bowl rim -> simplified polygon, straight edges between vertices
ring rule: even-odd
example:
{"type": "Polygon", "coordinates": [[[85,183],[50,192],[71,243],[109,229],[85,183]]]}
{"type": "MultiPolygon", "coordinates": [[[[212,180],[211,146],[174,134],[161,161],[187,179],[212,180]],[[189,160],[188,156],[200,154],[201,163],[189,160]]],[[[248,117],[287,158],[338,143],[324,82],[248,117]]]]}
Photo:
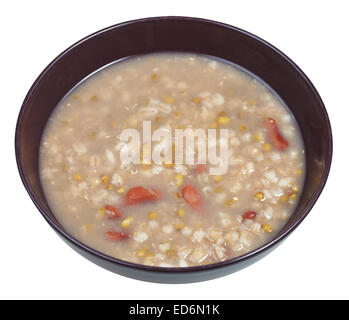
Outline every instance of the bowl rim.
{"type": "Polygon", "coordinates": [[[225,267],[245,261],[252,257],[263,253],[274,247],[284,239],[294,230],[295,230],[308,214],[319,197],[326,183],[331,166],[333,150],[333,137],[329,117],[323,102],[319,94],[312,83],[302,70],[287,56],[273,45],[251,33],[244,30],[228,24],[203,18],[183,16],[158,16],[131,20],[124,22],[118,23],[95,32],[81,39],[66,49],[50,62],[37,78],[29,90],[22,104],[17,121],[15,132],[15,152],[17,165],[21,180],[32,201],[42,215],[51,227],[67,241],[90,254],[110,263],[129,268],[158,273],[166,273],[168,274],[206,271],[225,267]],[[280,56],[293,67],[306,83],[317,101],[319,108],[325,120],[328,137],[327,145],[328,149],[326,160],[326,164],[322,178],[315,192],[295,222],[278,234],[270,241],[257,248],[242,255],[231,259],[211,264],[185,267],[165,267],[151,266],[130,262],[112,257],[88,246],[73,237],[56,223],[45,211],[40,205],[32,191],[29,181],[25,175],[23,169],[21,151],[20,146],[22,122],[28,103],[39,83],[50,70],[55,63],[76,47],[84,43],[90,39],[108,31],[132,24],[143,23],[155,21],[169,21],[187,21],[210,24],[240,33],[257,41],[266,46],[280,56]]]}

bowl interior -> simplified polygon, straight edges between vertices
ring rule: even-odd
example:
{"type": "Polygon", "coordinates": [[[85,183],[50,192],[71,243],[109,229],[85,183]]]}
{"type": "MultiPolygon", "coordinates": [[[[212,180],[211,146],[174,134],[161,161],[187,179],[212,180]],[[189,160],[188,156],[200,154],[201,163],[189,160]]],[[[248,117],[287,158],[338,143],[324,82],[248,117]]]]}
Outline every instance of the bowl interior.
{"type": "Polygon", "coordinates": [[[282,234],[299,223],[314,204],[326,180],[330,165],[332,150],[332,141],[331,132],[326,112],[319,96],[309,81],[297,67],[286,57],[270,45],[244,31],[222,24],[199,19],[185,18],[161,18],[147,19],[126,23],[103,30],[82,40],[68,49],[58,57],[43,71],[29,92],[24,102],[19,118],[16,135],[16,150],[19,169],[25,185],[34,202],[58,228],[63,229],[56,220],[47,203],[40,182],[38,168],[38,159],[41,134],[52,111],[65,94],[83,79],[96,70],[114,61],[128,56],[165,51],[179,51],[201,53],[221,58],[239,65],[262,79],[280,96],[294,114],[302,133],[306,151],[306,175],[304,189],[295,212],[278,235],[282,234]]]}

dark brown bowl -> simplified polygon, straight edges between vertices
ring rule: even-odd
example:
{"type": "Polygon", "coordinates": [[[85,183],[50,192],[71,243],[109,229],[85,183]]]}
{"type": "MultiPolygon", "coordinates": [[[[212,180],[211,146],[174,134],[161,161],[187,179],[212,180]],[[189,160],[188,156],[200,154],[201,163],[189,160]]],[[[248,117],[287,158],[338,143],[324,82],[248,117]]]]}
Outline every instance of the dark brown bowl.
{"type": "Polygon", "coordinates": [[[284,240],[300,223],[310,211],[323,189],[329,173],[332,155],[332,137],[329,119],[321,98],[312,84],[303,72],[287,57],[277,49],[261,39],[240,29],[224,24],[202,19],[182,17],[159,17],[138,20],[122,23],[97,32],[76,43],[61,54],[41,73],[29,91],[23,103],[18,119],[15,140],[15,146],[18,169],[24,185],[37,208],[55,231],[74,249],[86,258],[111,271],[130,277],[147,281],[173,283],[195,282],[223,276],[243,268],[262,258],[284,240]],[[304,188],[297,207],[288,222],[272,240],[261,247],[237,258],[210,265],[181,268],[173,268],[151,267],[132,263],[113,258],[88,247],[67,233],[56,219],[46,201],[40,181],[38,169],[38,157],[41,136],[49,116],[62,97],[83,79],[96,70],[116,60],[130,56],[162,51],[176,51],[200,53],[220,58],[237,64],[260,78],[272,88],[283,100],[294,114],[302,134],[306,151],[306,175],[304,188]]]}

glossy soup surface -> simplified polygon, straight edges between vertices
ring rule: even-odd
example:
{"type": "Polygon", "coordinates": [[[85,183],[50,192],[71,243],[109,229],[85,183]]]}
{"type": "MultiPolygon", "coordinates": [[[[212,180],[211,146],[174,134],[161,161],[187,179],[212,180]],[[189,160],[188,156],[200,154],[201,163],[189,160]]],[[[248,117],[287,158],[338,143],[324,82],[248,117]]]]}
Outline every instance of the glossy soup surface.
{"type": "MultiPolygon", "coordinates": [[[[257,79],[233,66],[204,56],[178,53],[161,53],[131,58],[111,65],[99,71],[76,87],[56,108],[49,120],[42,139],[40,153],[40,169],[41,179],[48,202],[59,221],[69,233],[92,248],[119,259],[152,266],[181,267],[213,263],[236,257],[254,249],[274,237],[293,212],[303,185],[305,158],[302,139],[293,116],[275,95],[257,79]],[[152,132],[158,129],[172,133],[174,142],[175,129],[218,129],[228,129],[227,145],[229,165],[225,174],[214,175],[210,170],[214,165],[177,164],[164,157],[161,163],[145,161],[157,145],[164,147],[169,141],[142,142],[143,120],[150,120],[152,132]],[[120,156],[130,151],[130,145],[120,140],[121,131],[128,128],[137,129],[141,134],[140,164],[125,164],[120,156]]],[[[209,146],[213,141],[207,135],[204,141],[209,146]]],[[[190,150],[197,156],[196,148],[190,150]]]]}

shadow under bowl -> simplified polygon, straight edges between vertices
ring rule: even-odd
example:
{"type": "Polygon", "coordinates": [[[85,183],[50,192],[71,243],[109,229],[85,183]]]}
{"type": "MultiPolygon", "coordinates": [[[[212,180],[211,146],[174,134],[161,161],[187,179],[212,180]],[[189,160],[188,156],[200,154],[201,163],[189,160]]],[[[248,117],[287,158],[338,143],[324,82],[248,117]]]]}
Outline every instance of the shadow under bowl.
{"type": "Polygon", "coordinates": [[[138,20],[122,23],[97,32],[76,43],[61,54],[41,73],[29,91],[23,103],[18,119],[15,137],[15,148],[18,168],[23,183],[35,205],[50,225],[72,248],[91,261],[111,271],[133,278],[148,281],[170,283],[180,283],[201,281],[223,276],[243,268],[260,259],[271,251],[295,229],[310,211],[320,194],[328,177],[332,155],[332,137],[330,124],[325,108],[317,91],[303,72],[287,57],[276,48],[259,38],[238,28],[217,22],[195,18],[183,17],[157,17],[138,20]],[[40,140],[49,116],[60,101],[73,87],[90,74],[113,61],[131,56],[164,51],[201,53],[223,59],[238,65],[260,78],[274,90],[287,105],[296,118],[303,138],[306,152],[306,174],[304,187],[298,205],[287,223],[273,239],[259,248],[241,256],[225,261],[209,265],[180,268],[171,268],[153,267],[136,264],[110,257],[87,246],[71,236],[56,219],[47,202],[41,186],[38,167],[40,140]]]}

